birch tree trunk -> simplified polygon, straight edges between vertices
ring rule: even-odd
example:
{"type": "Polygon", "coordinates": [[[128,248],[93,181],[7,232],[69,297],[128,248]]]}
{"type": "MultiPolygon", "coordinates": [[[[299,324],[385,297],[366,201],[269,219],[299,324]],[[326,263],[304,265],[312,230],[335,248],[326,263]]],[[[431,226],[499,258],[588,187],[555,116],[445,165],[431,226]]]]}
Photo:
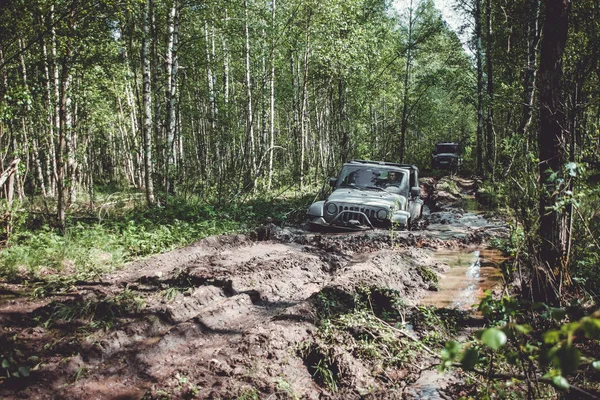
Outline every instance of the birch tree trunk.
{"type": "Polygon", "coordinates": [[[274,34],[275,30],[276,4],[276,0],[272,0],[271,31],[272,32],[270,54],[270,76],[269,81],[270,93],[269,122],[269,136],[270,140],[269,147],[269,156],[268,179],[267,189],[270,191],[272,186],[273,172],[273,149],[275,141],[274,137],[275,133],[274,125],[275,119],[275,38],[274,34]]]}
{"type": "MultiPolygon", "coordinates": [[[[61,127],[60,118],[60,88],[59,69],[57,51],[56,31],[55,31],[53,19],[50,19],[51,28],[52,46],[52,59],[54,82],[54,127],[55,131],[60,136],[60,125],[61,127]]],[[[54,177],[56,190],[52,190],[58,194],[59,179],[58,164],[59,157],[50,157],[53,161],[53,170],[56,172],[54,177]]],[[[58,153],[62,152],[58,148],[60,145],[60,137],[55,138],[57,143],[53,146],[58,153]]]]}
{"type": "Polygon", "coordinates": [[[248,137],[247,139],[249,146],[247,162],[249,162],[249,178],[252,183],[252,188],[256,187],[257,171],[255,148],[254,126],[252,100],[252,89],[251,74],[250,55],[251,55],[249,30],[248,11],[248,5],[247,0],[244,0],[244,15],[245,19],[244,23],[245,33],[245,71],[247,95],[247,129],[248,137]]]}
{"type": "MultiPolygon", "coordinates": [[[[216,101],[216,78],[214,70],[215,50],[215,37],[214,26],[211,22],[210,30],[206,23],[204,26],[206,47],[207,67],[207,79],[209,99],[210,114],[209,119],[210,121],[208,134],[213,137],[216,133],[218,111],[216,101]]],[[[223,147],[222,140],[215,140],[214,143],[215,158],[217,171],[217,178],[220,182],[223,176],[223,147]]]]}
{"type": "Polygon", "coordinates": [[[166,169],[165,173],[166,179],[166,193],[172,193],[175,191],[173,174],[176,163],[174,146],[175,142],[176,115],[177,77],[178,68],[177,55],[178,27],[178,1],[174,0],[170,13],[168,25],[168,30],[169,36],[165,58],[166,56],[166,119],[165,124],[167,141],[166,145],[167,149],[166,154],[166,169]]]}
{"type": "MultiPolygon", "coordinates": [[[[40,162],[40,153],[37,144],[36,138],[32,136],[31,139],[31,144],[32,148],[31,157],[33,164],[36,179],[43,197],[47,197],[44,179],[40,162]]],[[[25,140],[25,146],[24,150],[29,158],[29,150],[27,145],[29,134],[27,134],[32,132],[30,119],[31,109],[31,105],[28,103],[26,107],[26,112],[22,117],[22,127],[25,140]]],[[[25,87],[26,92],[30,93],[27,71],[24,54],[24,44],[22,40],[18,40],[21,48],[20,62],[21,66],[21,73],[24,89],[25,87]]]]}
{"type": "Polygon", "coordinates": [[[306,30],[306,46],[304,60],[303,83],[301,97],[300,120],[300,144],[301,148],[300,161],[300,188],[303,189],[304,185],[304,172],[306,141],[306,120],[307,96],[308,73],[310,49],[310,43],[311,23],[312,11],[310,11],[308,15],[306,30]]]}
{"type": "MultiPolygon", "coordinates": [[[[66,172],[68,175],[67,197],[66,198],[68,207],[75,202],[76,197],[77,179],[76,175],[77,165],[75,150],[77,147],[77,135],[76,126],[77,122],[76,118],[77,114],[77,103],[73,104],[73,97],[69,96],[67,99],[66,116],[66,122],[68,129],[65,136],[65,148],[67,160],[67,167],[66,172]]],[[[74,86],[73,77],[70,73],[68,87],[70,88],[74,86]]],[[[72,28],[75,29],[75,24],[72,28]]]]}
{"type": "MultiPolygon", "coordinates": [[[[55,148],[55,128],[53,108],[52,106],[53,100],[50,71],[50,62],[46,42],[43,36],[40,40],[41,44],[43,69],[44,75],[45,97],[45,108],[47,111],[47,117],[48,131],[41,141],[41,147],[44,148],[47,155],[44,168],[45,173],[44,180],[45,178],[46,195],[50,197],[54,196],[56,167],[55,160],[56,149],[55,148]]],[[[52,5],[49,18],[51,24],[52,22],[53,6],[52,5]]],[[[41,18],[42,25],[46,25],[46,21],[43,15],[41,18]]]]}
{"type": "Polygon", "coordinates": [[[57,183],[58,192],[57,217],[59,227],[64,230],[66,213],[65,212],[66,205],[65,188],[65,174],[69,172],[65,169],[65,156],[67,152],[67,142],[71,127],[70,114],[69,109],[71,102],[69,86],[72,80],[71,73],[71,64],[73,41],[75,9],[73,8],[70,13],[68,24],[68,30],[69,34],[66,41],[65,54],[62,63],[60,85],[59,120],[59,128],[57,163],[58,178],[57,183]]]}
{"type": "Polygon", "coordinates": [[[403,103],[402,117],[401,121],[400,138],[399,159],[400,163],[404,163],[405,145],[406,135],[408,127],[409,93],[410,73],[412,62],[412,54],[413,26],[414,22],[413,15],[413,2],[411,0],[409,6],[409,19],[408,30],[407,47],[405,56],[406,58],[404,78],[403,103]]]}
{"type": "MultiPolygon", "coordinates": [[[[528,137],[528,130],[531,124],[533,117],[533,111],[535,96],[535,88],[537,72],[537,59],[538,47],[540,36],[539,24],[540,10],[540,0],[528,0],[529,20],[527,30],[527,51],[526,66],[523,81],[523,102],[522,115],[518,131],[524,138],[528,137]]],[[[526,146],[528,147],[530,140],[526,139],[526,146]]]]}
{"type": "Polygon", "coordinates": [[[143,119],[142,130],[143,128],[144,156],[145,188],[146,198],[148,206],[153,206],[155,201],[152,174],[153,170],[152,165],[152,125],[151,78],[149,51],[149,39],[150,15],[153,5],[153,0],[147,0],[144,6],[143,15],[143,32],[141,57],[143,73],[143,93],[142,97],[143,119]]]}
{"type": "MultiPolygon", "coordinates": [[[[293,50],[290,50],[290,67],[292,107],[292,124],[289,130],[291,134],[294,145],[294,156],[293,162],[299,167],[300,160],[296,158],[300,152],[299,146],[302,145],[299,135],[299,103],[298,86],[296,74],[296,68],[295,66],[296,62],[293,50]]],[[[297,170],[298,174],[300,174],[299,169],[297,170]]],[[[295,174],[296,170],[294,170],[295,174]]]]}

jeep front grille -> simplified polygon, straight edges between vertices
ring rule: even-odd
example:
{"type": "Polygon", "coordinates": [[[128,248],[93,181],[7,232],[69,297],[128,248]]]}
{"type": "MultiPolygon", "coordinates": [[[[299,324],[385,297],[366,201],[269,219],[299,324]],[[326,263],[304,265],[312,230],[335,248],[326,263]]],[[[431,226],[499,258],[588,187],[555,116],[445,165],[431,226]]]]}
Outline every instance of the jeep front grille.
{"type": "Polygon", "coordinates": [[[329,222],[335,220],[334,224],[339,224],[344,225],[353,220],[358,221],[362,225],[368,225],[375,224],[381,222],[376,218],[376,214],[379,209],[368,207],[355,206],[339,205],[337,215],[329,217],[329,222]],[[366,220],[367,217],[369,221],[366,220]]]}

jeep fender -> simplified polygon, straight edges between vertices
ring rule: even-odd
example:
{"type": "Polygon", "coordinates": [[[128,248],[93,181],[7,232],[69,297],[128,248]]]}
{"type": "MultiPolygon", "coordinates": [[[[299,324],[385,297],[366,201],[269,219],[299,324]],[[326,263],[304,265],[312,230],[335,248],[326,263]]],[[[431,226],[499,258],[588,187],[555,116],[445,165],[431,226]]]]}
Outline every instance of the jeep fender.
{"type": "Polygon", "coordinates": [[[312,204],[309,208],[307,212],[308,215],[312,217],[323,217],[323,208],[325,201],[317,201],[312,204]]]}
{"type": "Polygon", "coordinates": [[[391,221],[394,225],[398,224],[401,226],[406,227],[408,226],[408,222],[410,218],[410,212],[400,210],[395,212],[392,216],[391,221]]]}
{"type": "Polygon", "coordinates": [[[410,219],[414,222],[422,217],[422,213],[423,201],[419,199],[418,200],[412,201],[409,206],[410,219]]]}

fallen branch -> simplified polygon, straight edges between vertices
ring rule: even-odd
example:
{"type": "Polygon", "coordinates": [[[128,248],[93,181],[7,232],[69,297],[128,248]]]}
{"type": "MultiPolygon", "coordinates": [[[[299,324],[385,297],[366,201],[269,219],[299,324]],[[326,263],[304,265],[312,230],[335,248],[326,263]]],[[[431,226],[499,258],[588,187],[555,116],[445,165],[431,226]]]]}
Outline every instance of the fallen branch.
{"type": "Polygon", "coordinates": [[[441,358],[438,354],[422,343],[422,342],[419,338],[415,337],[408,332],[404,330],[395,327],[391,325],[377,316],[373,315],[373,316],[378,322],[387,327],[395,332],[402,334],[405,337],[417,343],[427,352],[437,358],[441,358]]]}

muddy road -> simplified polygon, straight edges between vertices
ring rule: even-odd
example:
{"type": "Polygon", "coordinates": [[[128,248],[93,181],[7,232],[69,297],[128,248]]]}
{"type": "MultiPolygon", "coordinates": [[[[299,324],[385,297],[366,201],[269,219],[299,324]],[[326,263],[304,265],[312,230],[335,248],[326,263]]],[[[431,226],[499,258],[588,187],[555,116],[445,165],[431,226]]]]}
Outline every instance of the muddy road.
{"type": "Polygon", "coordinates": [[[442,384],[433,380],[423,382],[436,360],[428,350],[435,345],[433,324],[426,324],[419,304],[458,310],[470,308],[484,290],[500,283],[497,265],[503,257],[486,249],[490,239],[507,235],[507,227],[487,213],[476,210],[475,181],[445,178],[438,182],[431,179],[422,180],[422,194],[429,206],[419,230],[408,232],[374,232],[324,236],[292,228],[260,227],[253,234],[211,237],[181,249],[133,263],[95,282],[74,282],[68,287],[61,287],[43,297],[33,297],[17,285],[2,284],[0,296],[0,350],[7,361],[4,370],[29,376],[0,378],[0,398],[63,399],[210,399],[443,398],[442,384]],[[465,295],[461,303],[451,301],[465,295]]]}

